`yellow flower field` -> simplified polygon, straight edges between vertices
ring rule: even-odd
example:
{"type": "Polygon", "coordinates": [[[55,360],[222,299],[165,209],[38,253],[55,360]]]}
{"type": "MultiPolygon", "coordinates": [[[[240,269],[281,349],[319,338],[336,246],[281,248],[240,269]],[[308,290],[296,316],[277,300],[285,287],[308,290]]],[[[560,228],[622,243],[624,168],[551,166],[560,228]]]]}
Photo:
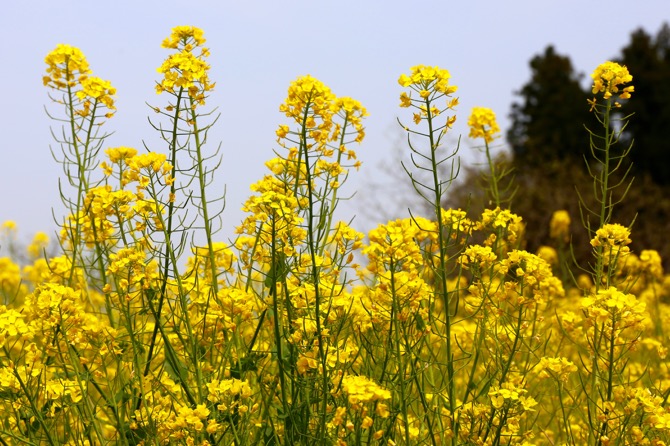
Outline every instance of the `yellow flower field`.
{"type": "MultiPolygon", "coordinates": [[[[219,237],[224,197],[210,186],[221,158],[207,143],[208,130],[217,122],[207,95],[214,89],[203,30],[180,25],[161,44],[170,53],[157,71],[158,104],[149,109],[151,123],[169,149],[161,154],[130,147],[106,147],[103,124],[114,117],[116,88],[94,75],[80,49],[60,44],[47,56],[44,83],[53,102],[50,115],[63,129],[54,133],[62,150],[65,216],[61,221],[57,253],[48,252],[49,237],[39,232],[27,250],[0,260],[0,445],[524,445],[666,445],[670,440],[670,379],[667,354],[670,285],[656,250],[631,251],[631,222],[612,222],[611,211],[626,188],[609,180],[626,154],[610,152],[627,118],[616,126],[618,101],[634,95],[634,73],[611,61],[594,69],[592,100],[587,104],[603,126],[590,131],[593,187],[600,208],[583,207],[581,222],[591,234],[592,263],[576,266],[570,257],[570,215],[560,209],[552,216],[550,232],[555,244],[533,253],[525,250],[523,217],[513,213],[513,195],[499,186],[511,173],[492,158],[488,147],[501,133],[492,109],[475,107],[468,120],[471,137],[481,142],[488,160],[486,181],[491,206],[480,215],[442,207],[446,191],[458,172],[457,149],[443,144],[456,118],[457,90],[446,68],[419,65],[400,75],[400,119],[412,161],[403,167],[418,196],[434,210],[430,218],[413,215],[380,224],[366,235],[336,217],[341,185],[361,167],[355,153],[365,136],[366,108],[355,99],[338,95],[309,74],[294,80],[280,109],[276,152],[268,154],[266,175],[252,183],[243,218],[230,244],[219,237]]],[[[17,229],[10,220],[0,230],[3,242],[12,245],[17,229]]]]}

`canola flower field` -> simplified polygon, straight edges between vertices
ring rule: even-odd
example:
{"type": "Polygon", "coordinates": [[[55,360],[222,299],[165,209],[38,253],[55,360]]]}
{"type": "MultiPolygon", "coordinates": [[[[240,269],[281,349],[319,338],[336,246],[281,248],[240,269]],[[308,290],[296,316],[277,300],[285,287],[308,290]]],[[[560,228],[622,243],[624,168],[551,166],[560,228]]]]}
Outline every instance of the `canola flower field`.
{"type": "MultiPolygon", "coordinates": [[[[418,196],[434,210],[431,218],[413,216],[380,224],[366,236],[336,217],[339,187],[359,168],[355,150],[364,138],[365,107],[353,98],[336,96],[327,86],[310,76],[298,77],[289,87],[277,133],[277,156],[267,161],[267,174],[253,185],[232,245],[217,239],[223,200],[209,189],[220,155],[206,146],[208,130],[216,119],[206,100],[216,84],[209,78],[204,33],[196,27],[176,27],[162,45],[170,53],[158,70],[157,93],[166,101],[150,109],[151,123],[169,148],[168,154],[106,145],[102,124],[114,117],[116,91],[110,82],[94,76],[81,50],[61,43],[46,58],[45,85],[53,102],[50,116],[63,127],[56,134],[64,176],[62,198],[69,213],[62,221],[55,254],[46,249],[50,239],[40,232],[26,251],[0,258],[0,438],[1,445],[624,445],[665,445],[670,441],[669,382],[667,348],[669,283],[656,250],[630,251],[632,222],[611,222],[612,208],[625,196],[625,187],[611,178],[627,155],[610,151],[628,117],[618,118],[614,110],[634,92],[633,77],[624,66],[607,61],[593,71],[593,99],[587,104],[603,126],[590,130],[590,160],[598,209],[584,207],[581,222],[591,235],[593,258],[589,265],[575,265],[570,255],[571,216],[559,209],[551,218],[552,245],[533,253],[524,250],[524,224],[500,183],[511,172],[493,160],[488,146],[500,135],[493,111],[476,107],[469,116],[470,136],[482,142],[489,164],[486,180],[491,206],[480,215],[440,206],[454,174],[457,150],[442,142],[456,118],[457,92],[446,69],[420,65],[401,75],[400,117],[413,163],[403,166],[418,196]]],[[[2,243],[11,246],[16,229],[10,220],[2,228],[2,243]]]]}

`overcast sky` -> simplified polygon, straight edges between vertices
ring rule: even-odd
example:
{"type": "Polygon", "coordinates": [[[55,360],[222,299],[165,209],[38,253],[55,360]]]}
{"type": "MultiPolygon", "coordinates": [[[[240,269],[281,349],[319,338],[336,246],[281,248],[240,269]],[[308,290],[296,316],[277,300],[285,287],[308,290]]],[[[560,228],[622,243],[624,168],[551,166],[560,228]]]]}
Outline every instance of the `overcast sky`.
{"type": "MultiPolygon", "coordinates": [[[[209,136],[212,151],[221,142],[224,161],[217,175],[216,188],[228,187],[223,240],[242,219],[240,205],[249,193],[249,186],[266,172],[262,162],[274,156],[276,126],[288,122],[278,110],[291,80],[308,73],[326,83],[336,95],[353,97],[361,101],[371,114],[366,121],[367,137],[357,151],[364,165],[345,187],[348,193],[358,190],[358,195],[341,209],[340,218],[348,220],[372,199],[390,207],[401,186],[391,181],[383,191],[371,189],[368,184],[381,178],[380,162],[392,161],[398,138],[396,116],[406,116],[407,110],[399,108],[397,77],[416,64],[437,65],[450,71],[460,99],[453,136],[463,135],[461,153],[464,163],[474,162],[465,124],[472,106],[487,106],[496,112],[503,131],[509,126],[508,114],[516,92],[530,77],[528,61],[552,43],[560,54],[569,55],[577,71],[585,74],[584,84],[597,64],[617,56],[633,31],[641,27],[653,35],[670,16],[669,0],[597,0],[398,1],[394,0],[282,1],[170,1],[166,0],[56,1],[5,0],[0,7],[0,27],[3,31],[0,75],[3,103],[0,109],[0,221],[16,220],[22,239],[29,239],[35,231],[54,232],[52,209],[62,218],[57,186],[61,167],[50,157],[51,127],[59,128],[45,116],[44,106],[50,104],[41,80],[45,69],[44,58],[59,42],[77,46],[85,53],[95,76],[110,80],[117,89],[117,115],[105,126],[114,133],[104,147],[125,145],[142,149],[142,141],[148,142],[153,150],[166,152],[145,118],[151,113],[146,104],[164,105],[168,97],[155,95],[156,69],[169,52],[159,46],[175,25],[191,25],[203,28],[210,52],[211,78],[218,83],[207,105],[220,108],[221,118],[209,136]]],[[[359,217],[359,229],[368,230],[371,224],[359,217]]]]}

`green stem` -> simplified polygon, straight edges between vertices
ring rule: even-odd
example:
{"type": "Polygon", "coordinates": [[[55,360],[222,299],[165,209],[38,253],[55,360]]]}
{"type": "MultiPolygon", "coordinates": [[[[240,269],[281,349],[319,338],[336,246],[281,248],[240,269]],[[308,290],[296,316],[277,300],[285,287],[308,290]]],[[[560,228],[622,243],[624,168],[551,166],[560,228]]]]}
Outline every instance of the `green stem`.
{"type": "MultiPolygon", "coordinates": [[[[444,238],[445,227],[442,220],[442,208],[441,204],[442,196],[441,184],[438,173],[438,163],[436,153],[438,144],[434,135],[430,98],[426,99],[427,120],[429,128],[428,133],[430,148],[431,169],[433,182],[434,198],[433,206],[435,211],[438,229],[439,265],[436,275],[438,280],[439,296],[442,299],[445,313],[445,340],[447,375],[447,384],[448,406],[450,414],[454,414],[456,409],[455,392],[455,376],[451,329],[452,319],[447,279],[447,263],[448,255],[446,251],[447,243],[444,238]]],[[[458,425],[456,421],[452,427],[454,434],[452,438],[452,445],[456,446],[458,435],[458,425]]]]}
{"type": "Polygon", "coordinates": [[[487,142],[485,138],[485,147],[486,155],[490,171],[490,180],[491,190],[496,207],[496,208],[500,208],[500,199],[498,187],[498,179],[496,175],[495,165],[492,159],[488,142],[487,142]]]}

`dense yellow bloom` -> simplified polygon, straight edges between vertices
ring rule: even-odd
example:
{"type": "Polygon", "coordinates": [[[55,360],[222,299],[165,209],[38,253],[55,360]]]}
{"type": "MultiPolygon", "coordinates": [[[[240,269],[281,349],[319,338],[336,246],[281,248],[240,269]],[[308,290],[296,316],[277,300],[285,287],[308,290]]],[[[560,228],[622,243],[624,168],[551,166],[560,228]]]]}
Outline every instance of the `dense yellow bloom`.
{"type": "Polygon", "coordinates": [[[217,410],[227,412],[232,410],[237,406],[244,403],[243,400],[247,399],[251,396],[252,392],[248,382],[232,378],[234,379],[214,380],[206,384],[208,391],[208,395],[207,399],[211,402],[216,404],[217,410]]]}
{"type": "Polygon", "coordinates": [[[489,246],[496,242],[500,238],[503,243],[515,244],[523,234],[525,227],[521,217],[513,213],[507,209],[501,209],[498,207],[495,209],[485,209],[480,220],[476,226],[476,230],[486,230],[491,232],[491,236],[486,240],[484,244],[489,246]]]}
{"type": "Polygon", "coordinates": [[[630,234],[630,230],[619,224],[607,224],[596,231],[596,236],[589,242],[593,247],[602,249],[603,261],[606,266],[617,262],[619,258],[627,255],[631,251],[627,245],[631,243],[630,234]]]}
{"type": "Polygon", "coordinates": [[[472,138],[476,138],[483,137],[486,143],[492,142],[501,131],[496,119],[495,113],[490,108],[480,107],[474,107],[468,120],[468,125],[470,128],[469,136],[472,138]]]}
{"type": "Polygon", "coordinates": [[[10,257],[0,257],[0,296],[2,295],[13,298],[18,292],[21,286],[21,282],[20,267],[10,257]]]}
{"type": "Polygon", "coordinates": [[[204,31],[199,28],[191,26],[177,26],[177,27],[172,28],[172,34],[162,42],[162,48],[178,49],[179,44],[186,45],[190,43],[194,44],[198,46],[204,44],[206,40],[204,37],[204,31]]]}
{"type": "Polygon", "coordinates": [[[608,331],[608,335],[613,339],[618,338],[624,332],[630,333],[629,337],[634,340],[638,336],[640,331],[644,328],[644,322],[647,315],[645,311],[646,304],[639,301],[634,295],[625,293],[620,291],[614,287],[610,287],[606,289],[599,290],[597,294],[582,298],[580,303],[589,326],[603,324],[608,331]]]}
{"type": "MultiPolygon", "coordinates": [[[[363,118],[369,115],[366,109],[359,101],[349,97],[338,97],[333,104],[334,111],[340,115],[345,123],[354,127],[356,134],[355,142],[361,143],[365,135],[364,128],[362,122],[363,118]]],[[[339,136],[339,127],[336,126],[336,130],[333,134],[332,138],[334,139],[339,136]]]]}
{"type": "Polygon", "coordinates": [[[422,265],[423,261],[420,248],[414,238],[422,231],[413,220],[409,218],[391,221],[370,231],[368,236],[370,241],[370,245],[362,249],[362,253],[368,256],[370,260],[368,270],[375,272],[381,272],[392,266],[396,269],[401,268],[406,271],[413,270],[422,265]]]}
{"type": "MultiPolygon", "coordinates": [[[[400,96],[400,107],[412,107],[418,109],[413,115],[414,124],[420,124],[423,119],[432,119],[447,110],[453,110],[458,103],[458,98],[452,98],[448,101],[446,106],[442,109],[436,106],[436,100],[444,96],[449,97],[457,90],[457,86],[449,85],[450,73],[445,69],[421,65],[418,65],[410,68],[410,75],[402,74],[398,80],[399,84],[404,87],[408,87],[419,96],[416,99],[412,98],[412,93],[408,94],[403,91],[400,96]]],[[[445,133],[452,126],[456,119],[456,116],[448,116],[445,124],[439,129],[445,133]]]]}
{"type": "Polygon", "coordinates": [[[533,298],[539,301],[545,301],[549,298],[562,297],[565,293],[561,281],[554,276],[550,265],[543,259],[535,255],[522,250],[513,250],[508,255],[508,257],[500,262],[500,269],[501,273],[509,275],[512,280],[507,286],[507,288],[516,288],[520,287],[519,291],[531,294],[533,298]]]}
{"type": "Polygon", "coordinates": [[[29,327],[24,320],[24,315],[16,310],[8,308],[4,305],[0,305],[0,348],[4,347],[7,340],[16,337],[20,337],[24,339],[30,339],[32,335],[29,327]]]}
{"type": "Polygon", "coordinates": [[[540,378],[554,377],[566,383],[570,374],[576,372],[578,369],[574,363],[563,357],[542,357],[539,364],[537,366],[540,378]]]}
{"type": "Polygon", "coordinates": [[[634,90],[633,86],[622,87],[622,84],[630,83],[633,79],[626,66],[623,66],[615,62],[607,61],[596,68],[591,76],[594,82],[592,88],[592,93],[596,94],[600,92],[604,93],[604,98],[609,99],[613,95],[619,93],[621,87],[620,99],[628,99],[634,90]]]}
{"type": "Polygon", "coordinates": [[[597,230],[596,235],[590,242],[593,247],[602,246],[606,248],[625,246],[631,243],[630,234],[630,230],[627,228],[619,224],[607,224],[597,230]]]}
{"type": "Polygon", "coordinates": [[[111,111],[115,110],[115,105],[113,96],[116,94],[116,90],[109,81],[104,80],[97,77],[92,76],[86,78],[81,81],[81,88],[76,94],[79,99],[83,101],[85,111],[84,115],[88,115],[88,111],[91,106],[91,101],[100,103],[111,111]]]}
{"type": "Polygon", "coordinates": [[[333,104],[336,99],[336,97],[326,85],[317,79],[309,75],[298,78],[291,83],[288,90],[288,95],[284,103],[280,105],[280,111],[288,117],[295,119],[297,123],[302,123],[304,115],[307,119],[307,128],[317,130],[317,122],[314,120],[318,117],[328,124],[327,128],[322,127],[318,130],[328,130],[333,112],[333,104]]]}
{"type": "Polygon", "coordinates": [[[461,236],[469,236],[474,228],[474,224],[467,216],[466,212],[460,209],[442,209],[441,218],[443,226],[451,237],[455,239],[461,236]]]}
{"type": "Polygon", "coordinates": [[[32,243],[28,246],[27,250],[31,256],[35,258],[43,255],[43,250],[47,247],[49,242],[49,238],[47,234],[43,232],[37,232],[34,237],[32,243]]]}
{"type": "Polygon", "coordinates": [[[553,213],[551,218],[550,225],[550,237],[553,239],[562,240],[566,242],[569,240],[570,230],[570,226],[571,220],[568,211],[564,210],[558,210],[553,213]]]}
{"type": "MultiPolygon", "coordinates": [[[[410,75],[402,74],[398,80],[399,84],[404,87],[416,87],[418,92],[429,91],[434,90],[445,95],[449,95],[457,91],[457,87],[449,84],[449,80],[451,76],[448,70],[433,66],[418,65],[410,68],[410,75]]],[[[422,97],[428,96],[424,94],[422,97]]]]}
{"type": "Polygon", "coordinates": [[[659,254],[656,250],[642,250],[639,256],[640,263],[640,267],[643,272],[656,279],[662,279],[663,275],[663,271],[662,260],[659,254]]]}
{"type": "Polygon", "coordinates": [[[391,399],[391,392],[385,389],[366,377],[362,376],[347,375],[342,380],[342,388],[348,396],[349,404],[356,405],[363,403],[378,401],[382,401],[391,399]]]}
{"type": "Polygon", "coordinates": [[[47,76],[42,77],[44,85],[55,89],[62,90],[68,87],[73,87],[79,82],[83,81],[91,71],[84,55],[79,48],[64,44],[59,44],[55,49],[46,56],[45,61],[47,65],[47,76]]]}
{"type": "Polygon", "coordinates": [[[468,269],[476,269],[482,271],[490,267],[498,258],[489,246],[471,245],[462,254],[459,259],[463,268],[468,269]]]}
{"type": "Polygon", "coordinates": [[[558,265],[558,254],[555,248],[543,245],[538,248],[536,255],[551,265],[558,265]]]}
{"type": "Polygon", "coordinates": [[[525,411],[535,411],[534,407],[538,404],[532,397],[526,397],[527,390],[519,388],[510,383],[505,383],[500,387],[493,387],[489,390],[488,395],[494,408],[500,409],[506,404],[510,407],[518,406],[525,411]]]}
{"type": "Polygon", "coordinates": [[[364,238],[364,234],[357,231],[344,222],[338,222],[328,240],[329,245],[335,245],[340,254],[344,254],[350,250],[358,250],[362,245],[362,239],[364,238]]]}
{"type": "Polygon", "coordinates": [[[205,42],[202,30],[187,26],[175,27],[171,36],[164,40],[163,47],[171,49],[176,49],[180,51],[170,55],[157,70],[157,71],[165,76],[156,86],[156,92],[159,94],[166,91],[177,96],[182,89],[187,91],[192,101],[192,106],[204,105],[207,92],[213,90],[215,84],[210,81],[208,75],[210,65],[204,61],[209,55],[209,49],[200,46],[205,42]],[[194,50],[199,48],[199,54],[194,54],[194,50]]]}
{"type": "Polygon", "coordinates": [[[17,225],[15,221],[11,220],[7,220],[3,222],[2,228],[7,231],[15,231],[17,227],[17,225]]]}
{"type": "Polygon", "coordinates": [[[123,160],[126,160],[133,157],[137,154],[137,150],[133,148],[122,146],[118,147],[105,149],[105,152],[110,161],[114,163],[117,163],[123,160]]]}

